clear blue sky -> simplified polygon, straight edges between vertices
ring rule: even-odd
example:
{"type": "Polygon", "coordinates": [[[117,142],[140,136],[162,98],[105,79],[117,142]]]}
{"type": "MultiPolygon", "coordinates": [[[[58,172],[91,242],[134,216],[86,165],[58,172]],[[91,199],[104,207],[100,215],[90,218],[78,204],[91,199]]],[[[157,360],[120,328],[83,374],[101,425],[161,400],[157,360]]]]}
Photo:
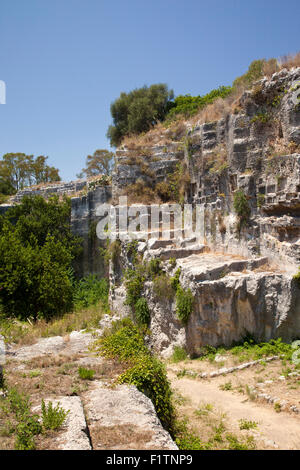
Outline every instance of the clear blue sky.
{"type": "Polygon", "coordinates": [[[250,62],[254,59],[276,57],[299,50],[300,14],[299,0],[75,0],[1,0],[0,11],[0,79],[7,83],[7,105],[0,105],[0,157],[6,152],[23,152],[29,154],[49,156],[49,163],[58,167],[64,180],[73,179],[84,165],[85,157],[98,148],[109,148],[106,131],[110,121],[110,104],[120,93],[147,84],[164,82],[174,89],[175,94],[203,94],[218,86],[231,84],[233,79],[245,72],[250,62]]]}

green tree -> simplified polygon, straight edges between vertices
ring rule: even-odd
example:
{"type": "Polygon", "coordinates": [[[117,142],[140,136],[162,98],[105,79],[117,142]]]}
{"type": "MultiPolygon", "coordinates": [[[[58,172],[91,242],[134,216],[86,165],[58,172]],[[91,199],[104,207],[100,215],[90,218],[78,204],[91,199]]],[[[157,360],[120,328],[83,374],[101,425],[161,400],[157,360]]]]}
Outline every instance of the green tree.
{"type": "Polygon", "coordinates": [[[108,175],[111,173],[113,166],[114,153],[109,151],[105,149],[99,149],[94,152],[93,155],[88,155],[86,159],[86,166],[77,176],[81,178],[85,175],[88,177],[99,175],[108,175]]]}
{"type": "MultiPolygon", "coordinates": [[[[23,153],[8,153],[3,156],[0,162],[0,190],[8,191],[12,194],[17,191],[27,186],[29,186],[43,182],[51,182],[60,180],[58,168],[53,167],[46,164],[48,157],[43,156],[39,156],[35,159],[33,155],[27,155],[23,153]]],[[[7,194],[4,191],[3,194],[7,194]]]]}
{"type": "Polygon", "coordinates": [[[55,315],[68,311],[72,307],[73,290],[72,261],[80,250],[80,240],[71,234],[69,225],[70,205],[68,199],[60,203],[57,197],[47,202],[40,196],[24,198],[21,204],[9,210],[5,215],[0,218],[0,302],[3,312],[7,315],[24,319],[31,317],[35,319],[41,317],[48,319],[55,315]]]}
{"type": "Polygon", "coordinates": [[[112,146],[118,146],[121,142],[123,137],[130,134],[137,134],[148,131],[151,126],[164,119],[166,115],[173,105],[172,101],[174,97],[173,90],[169,90],[167,84],[154,84],[149,87],[145,86],[134,90],[128,93],[122,92],[119,98],[114,101],[111,105],[111,113],[113,120],[113,124],[108,128],[107,136],[110,140],[112,146]]]}

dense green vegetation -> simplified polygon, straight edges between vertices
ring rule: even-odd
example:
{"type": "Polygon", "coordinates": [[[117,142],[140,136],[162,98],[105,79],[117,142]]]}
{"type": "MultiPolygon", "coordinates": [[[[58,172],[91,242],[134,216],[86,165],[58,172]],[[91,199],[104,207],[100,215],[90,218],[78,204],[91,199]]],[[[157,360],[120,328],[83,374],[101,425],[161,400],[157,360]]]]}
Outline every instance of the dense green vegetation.
{"type": "Polygon", "coordinates": [[[108,298],[109,290],[109,285],[108,280],[104,278],[99,280],[95,275],[90,275],[75,282],[74,287],[73,301],[74,303],[74,309],[78,311],[101,302],[103,311],[105,312],[109,312],[108,298]]]}
{"type": "Polygon", "coordinates": [[[149,87],[145,86],[134,90],[128,93],[122,92],[119,98],[114,101],[111,105],[111,113],[113,120],[113,124],[108,128],[107,136],[110,140],[112,146],[118,146],[124,136],[132,134],[137,134],[148,131],[154,124],[164,119],[171,106],[172,100],[174,95],[172,90],[169,90],[167,84],[154,84],[149,87]]]}
{"type": "Polygon", "coordinates": [[[113,358],[127,364],[127,368],[125,372],[119,376],[118,383],[127,383],[135,385],[139,390],[147,395],[152,401],[163,426],[172,431],[174,423],[174,411],[171,398],[172,396],[170,385],[167,378],[164,365],[150,353],[144,342],[144,335],[146,331],[137,326],[129,319],[114,323],[112,329],[96,342],[95,347],[98,352],[106,357],[113,358]]]}
{"type": "Polygon", "coordinates": [[[13,316],[22,320],[29,318],[34,320],[44,318],[48,320],[55,316],[69,311],[82,309],[101,301],[104,310],[108,312],[108,284],[106,280],[99,280],[94,276],[79,280],[75,280],[72,267],[73,260],[81,252],[81,241],[70,232],[70,202],[67,198],[60,202],[57,197],[50,198],[48,202],[40,196],[34,197],[25,197],[20,204],[10,209],[4,216],[0,217],[0,310],[4,316],[13,316]]]}
{"type": "Polygon", "coordinates": [[[160,121],[169,124],[176,119],[189,118],[219,98],[224,99],[233,94],[233,95],[244,89],[251,87],[254,82],[260,79],[266,74],[271,74],[280,69],[276,59],[272,58],[268,60],[262,59],[253,61],[246,72],[235,80],[231,86],[222,86],[212,90],[204,95],[191,96],[190,94],[174,96],[173,90],[169,90],[167,84],[157,84],[136,89],[128,93],[122,92],[119,97],[111,105],[111,113],[113,120],[113,124],[109,128],[107,134],[112,146],[119,146],[125,136],[136,135],[147,132],[151,127],[160,121]]]}
{"type": "Polygon", "coordinates": [[[249,338],[236,345],[229,348],[219,347],[218,349],[211,346],[207,346],[201,355],[200,360],[208,359],[214,361],[217,354],[226,355],[227,352],[237,358],[241,362],[245,362],[251,360],[257,360],[276,355],[280,356],[284,359],[290,361],[292,357],[294,350],[292,345],[283,342],[281,338],[267,342],[257,343],[253,338],[249,337],[249,338]]]}
{"type": "Polygon", "coordinates": [[[0,282],[1,286],[0,295],[1,308],[5,314],[23,319],[30,317],[34,319],[43,317],[47,318],[70,310],[72,303],[73,286],[72,271],[72,261],[79,251],[79,241],[71,233],[69,228],[70,202],[66,199],[60,203],[57,198],[51,198],[48,203],[41,197],[25,197],[21,204],[10,209],[0,220],[0,282]]]}
{"type": "Polygon", "coordinates": [[[207,105],[212,103],[218,98],[224,98],[229,95],[233,91],[232,87],[228,86],[222,86],[217,89],[211,91],[205,95],[201,96],[191,96],[190,94],[184,95],[178,95],[174,100],[174,105],[169,112],[166,117],[166,121],[172,120],[180,115],[187,118],[197,113],[201,109],[202,109],[207,105]]]}
{"type": "Polygon", "coordinates": [[[22,393],[16,387],[8,388],[2,386],[5,393],[0,400],[0,409],[2,416],[7,416],[7,424],[1,431],[3,435],[15,435],[15,450],[33,450],[36,448],[35,441],[35,437],[41,433],[45,434],[48,430],[55,431],[60,429],[64,422],[69,412],[64,410],[58,403],[54,408],[52,401],[47,404],[42,399],[41,410],[41,417],[37,414],[31,412],[31,404],[28,396],[22,393]]]}
{"type": "Polygon", "coordinates": [[[6,195],[13,194],[20,189],[22,189],[26,186],[30,186],[36,184],[58,181],[60,180],[58,169],[52,166],[47,165],[46,161],[49,158],[41,155],[35,158],[33,155],[27,155],[23,153],[9,153],[4,155],[0,161],[0,194],[6,195]]]}

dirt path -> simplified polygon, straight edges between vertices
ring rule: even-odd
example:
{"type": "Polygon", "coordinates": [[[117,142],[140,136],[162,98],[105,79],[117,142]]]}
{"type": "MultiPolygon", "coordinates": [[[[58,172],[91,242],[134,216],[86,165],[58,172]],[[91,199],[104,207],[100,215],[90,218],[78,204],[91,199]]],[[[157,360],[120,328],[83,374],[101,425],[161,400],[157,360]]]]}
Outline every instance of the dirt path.
{"type": "Polygon", "coordinates": [[[257,422],[258,424],[257,428],[251,432],[257,443],[258,448],[281,449],[300,449],[300,417],[284,412],[277,413],[272,408],[262,404],[250,401],[245,395],[241,395],[230,391],[223,391],[218,388],[218,384],[213,381],[195,380],[184,377],[179,379],[174,373],[169,371],[169,378],[174,389],[179,392],[181,396],[188,399],[189,408],[195,410],[204,403],[211,403],[223,413],[226,413],[226,420],[232,430],[240,432],[239,427],[239,420],[245,419],[257,422]]]}

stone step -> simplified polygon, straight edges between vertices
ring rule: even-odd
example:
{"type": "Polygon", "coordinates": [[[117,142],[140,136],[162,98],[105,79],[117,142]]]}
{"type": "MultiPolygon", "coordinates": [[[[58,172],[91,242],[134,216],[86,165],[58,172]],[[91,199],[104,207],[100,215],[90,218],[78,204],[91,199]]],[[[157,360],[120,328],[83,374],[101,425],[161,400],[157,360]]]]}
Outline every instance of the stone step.
{"type": "Polygon", "coordinates": [[[189,257],[179,262],[179,265],[182,269],[183,276],[194,281],[211,281],[220,279],[234,272],[241,272],[245,270],[250,271],[266,264],[268,261],[268,257],[263,257],[255,259],[236,259],[226,254],[202,253],[204,254],[196,256],[194,255],[189,257]]]}
{"type": "Polygon", "coordinates": [[[144,259],[148,260],[152,258],[159,258],[164,261],[172,258],[179,259],[188,257],[192,255],[197,255],[203,253],[208,248],[204,245],[196,244],[187,247],[171,248],[164,248],[153,250],[149,250],[145,252],[144,259]]]}

